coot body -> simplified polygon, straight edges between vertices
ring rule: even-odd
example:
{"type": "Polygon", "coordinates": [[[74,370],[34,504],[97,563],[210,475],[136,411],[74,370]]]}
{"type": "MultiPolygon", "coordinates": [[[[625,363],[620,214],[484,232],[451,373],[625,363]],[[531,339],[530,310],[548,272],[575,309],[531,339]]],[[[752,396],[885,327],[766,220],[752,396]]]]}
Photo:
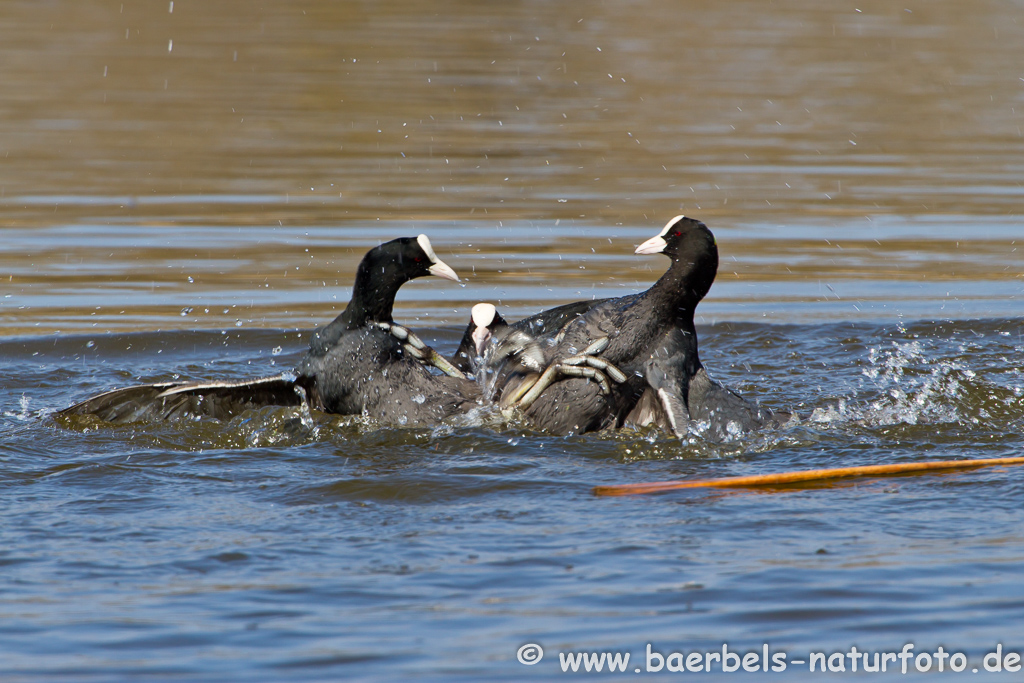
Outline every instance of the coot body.
{"type": "MultiPolygon", "coordinates": [[[[625,382],[615,384],[607,395],[595,381],[576,377],[564,378],[548,387],[523,412],[523,417],[532,427],[558,434],[580,433],[632,424],[658,424],[680,437],[688,431],[691,420],[708,417],[749,427],[766,425],[771,414],[710,380],[700,363],[694,317],[695,308],[709,291],[718,269],[718,249],[713,235],[702,222],[679,215],[668,222],[662,231],[636,249],[637,254],[663,253],[672,260],[669,269],[651,288],[641,293],[605,300],[565,324],[557,333],[535,346],[544,353],[545,366],[578,355],[597,340],[608,339],[598,358],[619,368],[626,376],[625,382]]],[[[536,380],[536,372],[524,367],[509,375],[500,389],[500,401],[507,407],[519,386],[536,380]]]]}
{"type": "MultiPolygon", "coordinates": [[[[407,354],[398,340],[378,326],[382,323],[392,323],[392,310],[399,287],[413,279],[431,274],[457,281],[457,274],[436,256],[426,235],[395,239],[368,251],[359,264],[351,298],[343,313],[313,334],[308,352],[294,374],[224,382],[194,382],[147,384],[105,392],[63,410],[62,415],[94,415],[110,422],[212,418],[224,420],[250,409],[270,405],[294,406],[307,402],[324,412],[367,414],[387,423],[401,423],[401,408],[410,402],[408,422],[423,423],[429,414],[447,412],[460,383],[434,375],[407,354]],[[421,395],[432,398],[440,407],[429,409],[411,399],[421,395]]],[[[476,384],[462,380],[463,400],[477,395],[476,384]]]]}
{"type": "Polygon", "coordinates": [[[438,374],[409,355],[398,340],[388,332],[376,327],[365,327],[344,332],[324,355],[309,356],[300,368],[299,384],[308,387],[312,405],[324,412],[343,415],[365,415],[380,424],[396,426],[430,426],[458,414],[466,413],[479,405],[480,389],[476,382],[438,374]]]}

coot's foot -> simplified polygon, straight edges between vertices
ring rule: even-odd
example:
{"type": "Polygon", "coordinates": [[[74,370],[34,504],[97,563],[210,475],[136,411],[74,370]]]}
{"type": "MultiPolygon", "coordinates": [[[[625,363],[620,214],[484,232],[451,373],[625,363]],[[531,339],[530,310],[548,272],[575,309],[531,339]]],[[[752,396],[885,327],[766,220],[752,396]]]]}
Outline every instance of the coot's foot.
{"type": "Polygon", "coordinates": [[[459,379],[466,379],[466,375],[432,348],[427,345],[409,329],[396,323],[376,322],[375,325],[388,332],[402,343],[404,349],[409,355],[423,363],[437,368],[447,375],[459,379]]]}
{"type": "Polygon", "coordinates": [[[607,395],[611,394],[611,386],[608,379],[620,384],[626,381],[626,374],[610,363],[595,356],[607,347],[610,340],[606,337],[602,337],[588,346],[581,354],[563,359],[550,364],[533,382],[528,381],[519,386],[507,401],[521,410],[527,410],[550,385],[562,377],[584,377],[600,384],[602,394],[607,395]]]}

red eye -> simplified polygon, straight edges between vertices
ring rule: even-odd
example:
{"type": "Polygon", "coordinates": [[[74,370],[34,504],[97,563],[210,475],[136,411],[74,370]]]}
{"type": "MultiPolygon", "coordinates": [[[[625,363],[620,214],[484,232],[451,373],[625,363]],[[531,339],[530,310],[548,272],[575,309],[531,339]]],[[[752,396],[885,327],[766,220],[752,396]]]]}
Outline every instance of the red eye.
{"type": "Polygon", "coordinates": [[[676,231],[675,234],[676,237],[681,236],[681,232],[680,231],[676,231]]]}

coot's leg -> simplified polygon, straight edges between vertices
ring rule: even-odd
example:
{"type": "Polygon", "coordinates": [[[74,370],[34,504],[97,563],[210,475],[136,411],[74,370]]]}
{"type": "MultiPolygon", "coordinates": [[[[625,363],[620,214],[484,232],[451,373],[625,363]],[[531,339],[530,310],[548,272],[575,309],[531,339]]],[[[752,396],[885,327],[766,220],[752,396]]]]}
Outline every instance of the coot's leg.
{"type": "Polygon", "coordinates": [[[611,363],[596,357],[610,342],[606,336],[589,345],[581,354],[567,358],[549,365],[534,383],[524,382],[510,398],[509,402],[522,410],[527,410],[549,386],[562,377],[584,377],[596,382],[600,385],[603,394],[608,395],[611,389],[608,379],[620,384],[626,381],[626,375],[611,363]]]}
{"type": "Polygon", "coordinates": [[[465,375],[442,356],[426,344],[416,335],[406,327],[393,323],[378,322],[376,324],[401,342],[405,351],[418,360],[426,364],[436,367],[449,376],[465,380],[465,375]]]}

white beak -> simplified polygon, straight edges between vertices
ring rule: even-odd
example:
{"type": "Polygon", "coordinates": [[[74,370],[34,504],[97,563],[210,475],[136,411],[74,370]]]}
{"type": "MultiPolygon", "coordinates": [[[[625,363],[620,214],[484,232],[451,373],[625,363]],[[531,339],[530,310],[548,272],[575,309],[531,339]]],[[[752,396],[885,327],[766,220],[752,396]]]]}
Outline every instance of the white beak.
{"type": "Polygon", "coordinates": [[[667,243],[661,234],[649,239],[637,247],[634,254],[653,254],[662,253],[666,247],[667,243]]]}
{"type": "Polygon", "coordinates": [[[442,261],[437,260],[428,269],[431,274],[440,277],[457,282],[460,282],[459,278],[454,270],[442,261]]]}
{"type": "Polygon", "coordinates": [[[476,327],[471,335],[475,345],[477,356],[483,356],[485,352],[487,344],[493,335],[487,327],[476,327]]]}

